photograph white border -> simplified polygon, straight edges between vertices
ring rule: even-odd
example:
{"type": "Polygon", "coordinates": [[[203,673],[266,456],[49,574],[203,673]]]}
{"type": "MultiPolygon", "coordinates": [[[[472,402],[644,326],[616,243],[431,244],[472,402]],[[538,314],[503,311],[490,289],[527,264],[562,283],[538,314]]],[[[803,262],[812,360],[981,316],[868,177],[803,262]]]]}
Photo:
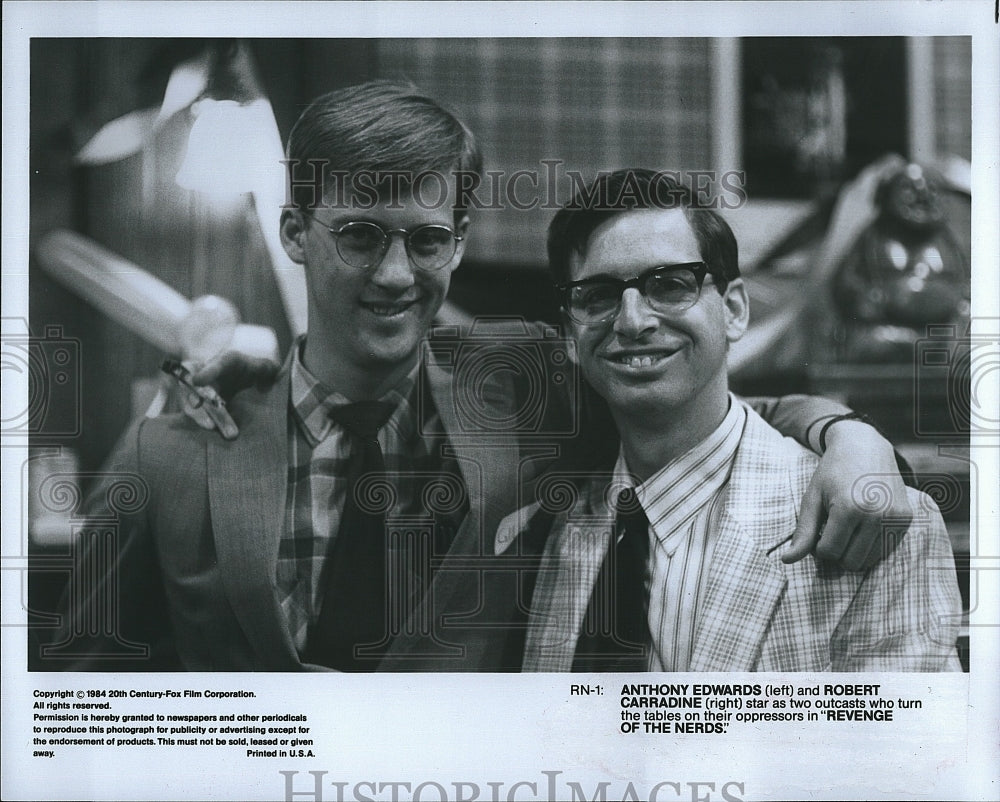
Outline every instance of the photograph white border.
{"type": "MultiPolygon", "coordinates": [[[[1000,675],[997,494],[999,441],[995,436],[972,443],[979,478],[972,507],[981,513],[978,542],[993,549],[973,557],[979,603],[972,614],[971,671],[966,675],[767,676],[772,683],[879,682],[897,697],[922,699],[923,710],[894,724],[746,728],[740,736],[623,736],[619,731],[618,687],[610,676],[600,697],[569,696],[570,678],[550,675],[343,675],[334,683],[319,675],[107,675],[27,673],[24,631],[24,504],[7,502],[19,490],[26,448],[3,442],[2,790],[3,799],[282,799],[309,800],[315,770],[322,772],[323,800],[373,794],[364,782],[425,784],[424,799],[438,799],[435,782],[456,796],[479,788],[479,799],[506,798],[517,782],[514,799],[544,799],[549,781],[568,793],[574,781],[590,797],[603,781],[610,799],[632,779],[641,800],[660,782],[659,799],[722,799],[727,782],[730,794],[744,799],[993,799],[1000,795],[997,679],[1000,675]],[[231,702],[233,711],[306,714],[317,756],[286,762],[246,758],[233,749],[108,748],[63,750],[56,758],[32,758],[31,717],[34,691],[109,688],[248,690],[258,697],[231,702]],[[281,770],[297,771],[291,787],[281,770]]],[[[998,320],[1000,56],[994,10],[990,2],[614,3],[123,3],[102,1],[90,3],[5,3],[3,11],[3,317],[28,318],[28,56],[31,37],[343,37],[654,36],[838,35],[972,36],[973,46],[973,333],[996,337],[998,320]]],[[[27,398],[27,385],[3,373],[4,410],[27,398]]],[[[998,409],[996,363],[978,385],[986,409],[998,409]]],[[[183,700],[176,709],[196,711],[205,700],[183,700]]],[[[141,713],[151,703],[131,698],[123,701],[141,713]]],[[[746,675],[713,676],[711,681],[744,682],[746,675]]],[[[391,784],[374,798],[390,799],[391,784]]],[[[671,681],[705,681],[692,674],[671,681]]]]}

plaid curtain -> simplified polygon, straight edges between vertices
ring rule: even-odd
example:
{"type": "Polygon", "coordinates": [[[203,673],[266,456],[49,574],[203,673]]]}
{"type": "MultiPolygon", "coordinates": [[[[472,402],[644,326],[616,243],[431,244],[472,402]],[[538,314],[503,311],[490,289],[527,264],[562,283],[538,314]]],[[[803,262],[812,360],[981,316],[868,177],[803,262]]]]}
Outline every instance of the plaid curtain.
{"type": "MultiPolygon", "coordinates": [[[[486,157],[486,170],[504,171],[500,189],[518,169],[539,173],[537,190],[526,177],[518,180],[517,193],[521,202],[536,201],[532,209],[516,209],[504,201],[500,210],[485,209],[476,214],[468,258],[515,265],[544,265],[544,231],[555,209],[543,208],[548,201],[564,202],[572,186],[565,171],[579,171],[587,182],[600,170],[629,166],[643,166],[664,169],[704,169],[711,166],[710,89],[710,45],[707,39],[658,39],[565,38],[559,39],[445,39],[383,40],[378,46],[378,72],[382,78],[409,79],[454,108],[480,137],[486,157]],[[543,160],[560,159],[553,192],[543,160]]],[[[487,201],[489,181],[477,195],[487,201]]]]}

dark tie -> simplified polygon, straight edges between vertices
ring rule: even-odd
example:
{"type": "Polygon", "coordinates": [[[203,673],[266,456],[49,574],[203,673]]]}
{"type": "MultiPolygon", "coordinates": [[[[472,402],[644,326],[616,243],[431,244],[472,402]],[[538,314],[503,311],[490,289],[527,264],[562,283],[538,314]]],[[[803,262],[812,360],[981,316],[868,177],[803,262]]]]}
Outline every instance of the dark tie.
{"type": "Polygon", "coordinates": [[[324,562],[323,573],[324,592],[320,614],[308,638],[308,661],[344,671],[370,671],[375,669],[388,644],[386,572],[387,548],[384,511],[372,511],[366,499],[376,500],[379,493],[372,483],[386,474],[382,452],[377,440],[377,433],[391,415],[394,407],[388,403],[370,401],[346,405],[330,410],[330,417],[351,435],[352,453],[349,465],[346,497],[338,531],[324,562]]]}
{"type": "Polygon", "coordinates": [[[579,672],[639,672],[647,670],[650,638],[647,619],[648,595],[645,586],[645,576],[649,547],[648,535],[649,523],[633,488],[627,488],[618,495],[617,515],[610,545],[599,573],[584,619],[580,636],[577,643],[572,670],[579,672]]]}

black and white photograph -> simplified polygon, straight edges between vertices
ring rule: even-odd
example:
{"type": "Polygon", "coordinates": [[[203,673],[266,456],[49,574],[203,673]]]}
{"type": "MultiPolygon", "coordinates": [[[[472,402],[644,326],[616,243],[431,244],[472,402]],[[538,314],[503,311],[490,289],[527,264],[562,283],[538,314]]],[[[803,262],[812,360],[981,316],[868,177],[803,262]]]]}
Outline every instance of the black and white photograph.
{"type": "Polygon", "coordinates": [[[862,20],[856,3],[144,3],[5,3],[3,337],[3,797],[12,799],[509,800],[993,799],[999,791],[997,562],[998,346],[998,63],[995,10],[986,3],[887,1],[862,20]]]}

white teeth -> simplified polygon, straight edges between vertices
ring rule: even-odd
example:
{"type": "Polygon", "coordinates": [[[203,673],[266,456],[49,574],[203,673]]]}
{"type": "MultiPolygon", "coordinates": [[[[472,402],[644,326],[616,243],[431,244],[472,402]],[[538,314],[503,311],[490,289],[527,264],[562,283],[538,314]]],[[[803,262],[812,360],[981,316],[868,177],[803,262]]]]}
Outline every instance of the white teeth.
{"type": "Polygon", "coordinates": [[[654,363],[654,357],[648,355],[638,356],[630,356],[626,355],[616,360],[621,364],[623,364],[633,368],[648,367],[654,363]]]}
{"type": "Polygon", "coordinates": [[[391,306],[369,305],[369,308],[374,314],[382,316],[390,316],[404,312],[408,305],[395,305],[391,306]]]}

